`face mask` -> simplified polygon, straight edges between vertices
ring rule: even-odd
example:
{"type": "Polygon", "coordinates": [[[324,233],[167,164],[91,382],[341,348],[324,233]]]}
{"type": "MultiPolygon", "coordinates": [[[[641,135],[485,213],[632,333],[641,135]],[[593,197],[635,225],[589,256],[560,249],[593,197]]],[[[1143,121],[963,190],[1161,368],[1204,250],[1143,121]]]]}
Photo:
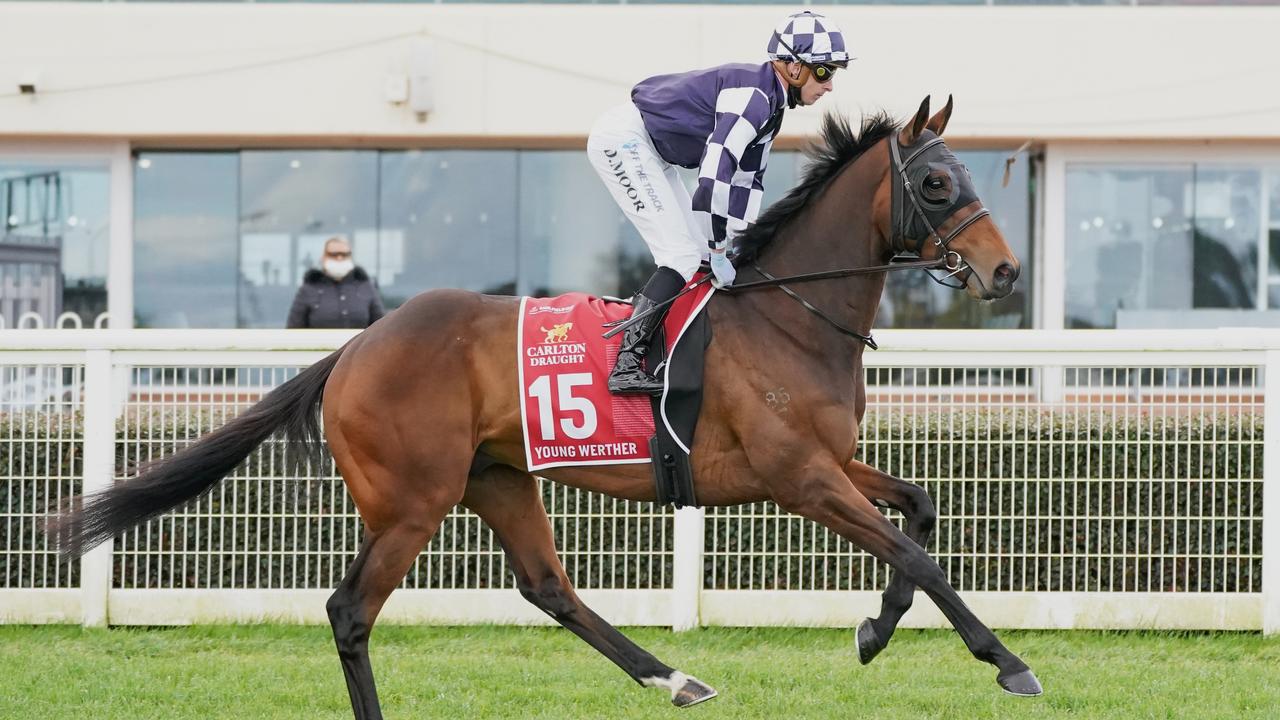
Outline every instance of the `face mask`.
{"type": "Polygon", "coordinates": [[[328,276],[335,280],[339,281],[346,277],[354,268],[354,263],[351,259],[339,260],[326,259],[322,264],[323,270],[328,276]]]}

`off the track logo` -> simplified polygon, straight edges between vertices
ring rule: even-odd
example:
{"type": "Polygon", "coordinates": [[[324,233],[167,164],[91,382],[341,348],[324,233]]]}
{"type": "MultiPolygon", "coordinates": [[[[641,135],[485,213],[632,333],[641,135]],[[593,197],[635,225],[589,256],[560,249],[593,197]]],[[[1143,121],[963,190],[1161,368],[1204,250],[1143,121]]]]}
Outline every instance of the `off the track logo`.
{"type": "Polygon", "coordinates": [[[626,143],[621,146],[632,159],[634,171],[638,180],[643,188],[650,204],[656,212],[663,212],[664,208],[656,190],[653,186],[647,173],[645,172],[639,150],[639,143],[633,140],[626,143]]]}

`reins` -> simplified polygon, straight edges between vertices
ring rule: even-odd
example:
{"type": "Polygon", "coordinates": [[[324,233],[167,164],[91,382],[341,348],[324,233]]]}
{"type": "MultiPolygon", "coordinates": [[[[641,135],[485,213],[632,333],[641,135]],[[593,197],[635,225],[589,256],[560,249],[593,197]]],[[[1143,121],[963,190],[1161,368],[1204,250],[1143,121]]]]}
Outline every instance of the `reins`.
{"type": "Polygon", "coordinates": [[[949,258],[945,256],[930,260],[915,260],[891,262],[886,264],[857,268],[849,268],[801,274],[776,278],[765,271],[757,264],[753,264],[753,269],[768,279],[733,285],[720,289],[720,291],[730,293],[775,286],[781,287],[786,283],[795,283],[834,279],[899,270],[932,269],[953,269],[949,264],[949,258]]]}
{"type": "MultiPolygon", "coordinates": [[[[931,260],[903,261],[859,268],[849,268],[808,273],[778,278],[771,275],[757,264],[753,263],[753,269],[767,279],[717,288],[721,292],[729,294],[772,287],[779,288],[840,331],[859,339],[875,350],[876,344],[871,337],[846,328],[788,288],[786,284],[800,283],[842,278],[900,270],[957,269],[950,264],[951,254],[931,260]]],[[[711,280],[713,276],[709,274],[685,288],[675,296],[639,314],[626,319],[605,323],[603,327],[612,328],[602,335],[607,339],[623,331],[632,324],[652,314],[660,312],[684,295],[711,280]]]]}
{"type": "Polygon", "coordinates": [[[771,287],[777,287],[799,303],[806,309],[828,323],[836,330],[859,341],[874,350],[879,348],[873,337],[849,328],[834,319],[789,288],[785,283],[793,283],[842,278],[874,273],[916,269],[953,269],[948,263],[950,254],[931,260],[924,260],[893,262],[886,264],[861,268],[852,268],[803,274],[779,278],[775,278],[757,264],[753,262],[753,268],[766,279],[720,289],[731,294],[738,292],[771,287]]]}

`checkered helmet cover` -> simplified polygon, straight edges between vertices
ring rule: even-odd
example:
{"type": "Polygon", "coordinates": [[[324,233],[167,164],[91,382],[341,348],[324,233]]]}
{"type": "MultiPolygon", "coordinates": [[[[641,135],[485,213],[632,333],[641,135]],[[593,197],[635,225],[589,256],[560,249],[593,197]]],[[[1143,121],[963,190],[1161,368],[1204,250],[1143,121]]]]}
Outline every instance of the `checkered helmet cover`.
{"type": "Polygon", "coordinates": [[[843,35],[834,22],[824,16],[807,10],[789,16],[778,25],[770,38],[767,48],[768,57],[772,60],[792,61],[798,59],[808,63],[844,63],[851,59],[847,51],[843,35]],[[794,50],[795,56],[783,44],[794,50]]]}

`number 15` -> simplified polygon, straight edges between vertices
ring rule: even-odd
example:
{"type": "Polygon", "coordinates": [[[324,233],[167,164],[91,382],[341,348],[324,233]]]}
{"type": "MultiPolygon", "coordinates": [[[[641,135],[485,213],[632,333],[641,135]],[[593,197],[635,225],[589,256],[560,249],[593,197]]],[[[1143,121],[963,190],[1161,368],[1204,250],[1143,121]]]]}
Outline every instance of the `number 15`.
{"type": "MultiPolygon", "coordinates": [[[[588,373],[572,373],[554,376],[558,387],[559,405],[562,412],[576,411],[582,414],[582,422],[579,426],[567,418],[560,419],[560,426],[566,436],[575,440],[587,439],[595,432],[598,422],[596,409],[589,399],[576,397],[572,393],[574,387],[592,385],[592,375],[588,373]]],[[[551,441],[555,439],[555,432],[552,403],[552,376],[541,376],[530,385],[528,394],[538,401],[539,420],[542,440],[551,441]]]]}

